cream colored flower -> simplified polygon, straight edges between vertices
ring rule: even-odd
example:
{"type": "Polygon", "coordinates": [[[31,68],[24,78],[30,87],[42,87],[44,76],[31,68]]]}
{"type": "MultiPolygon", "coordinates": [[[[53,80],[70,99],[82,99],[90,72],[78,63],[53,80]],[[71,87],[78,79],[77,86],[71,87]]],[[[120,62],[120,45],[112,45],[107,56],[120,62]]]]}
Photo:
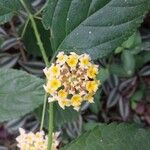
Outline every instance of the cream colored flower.
{"type": "Polygon", "coordinates": [[[91,60],[90,56],[86,54],[78,55],[72,51],[69,55],[65,55],[64,52],[60,52],[56,57],[56,61],[54,62],[53,63],[51,67],[44,69],[44,72],[47,78],[47,83],[44,87],[45,91],[50,94],[49,101],[50,102],[57,101],[61,108],[72,106],[75,110],[79,110],[82,104],[82,102],[86,101],[90,103],[94,103],[94,95],[96,92],[98,88],[100,81],[96,79],[96,77],[98,73],[98,66],[92,63],[91,60]]]}
{"type": "Polygon", "coordinates": [[[89,56],[90,55],[84,54],[82,55],[81,56],[79,60],[80,60],[79,66],[80,64],[81,68],[88,68],[90,66],[91,62],[90,63],[91,59],[89,56]]]}
{"type": "MultiPolygon", "coordinates": [[[[27,133],[26,133],[24,129],[20,128],[19,131],[20,131],[20,135],[16,138],[16,140],[18,143],[17,145],[20,150],[47,150],[48,140],[47,135],[46,137],[43,131],[40,131],[36,133],[31,132],[27,133]]],[[[54,134],[53,133],[53,138],[52,149],[50,150],[58,150],[57,148],[59,144],[59,141],[57,140],[58,136],[58,133],[54,134]]]]}
{"type": "Polygon", "coordinates": [[[98,73],[98,66],[96,65],[92,65],[88,68],[87,72],[87,76],[90,78],[94,79],[98,73]]]}
{"type": "Polygon", "coordinates": [[[62,65],[66,62],[68,57],[66,56],[68,55],[64,55],[64,52],[59,52],[57,56],[57,59],[56,64],[62,65]]]}

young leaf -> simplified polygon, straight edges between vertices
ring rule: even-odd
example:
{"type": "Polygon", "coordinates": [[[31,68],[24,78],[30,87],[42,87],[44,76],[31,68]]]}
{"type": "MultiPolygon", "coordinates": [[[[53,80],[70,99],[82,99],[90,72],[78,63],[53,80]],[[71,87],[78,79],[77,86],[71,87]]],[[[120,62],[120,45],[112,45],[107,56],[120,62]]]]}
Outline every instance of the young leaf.
{"type": "Polygon", "coordinates": [[[82,135],[71,143],[62,149],[63,150],[143,150],[149,150],[150,144],[149,140],[150,136],[150,130],[146,130],[139,128],[136,126],[132,124],[127,124],[123,123],[119,124],[111,123],[113,124],[105,125],[107,124],[100,125],[82,135]]]}
{"type": "Polygon", "coordinates": [[[129,49],[134,48],[139,45],[141,45],[142,41],[141,42],[141,37],[139,32],[135,32],[130,38],[129,36],[129,39],[122,44],[123,47],[129,49]]]}
{"type": "Polygon", "coordinates": [[[133,75],[133,74],[135,71],[135,58],[133,54],[129,51],[128,50],[124,50],[121,57],[123,64],[123,66],[125,70],[129,76],[133,75]]]}
{"type": "Polygon", "coordinates": [[[0,104],[1,102],[0,109],[0,122],[6,121],[8,120],[17,118],[22,116],[28,113],[33,111],[34,109],[38,107],[43,103],[44,95],[44,91],[42,86],[43,84],[43,80],[33,76],[23,71],[21,71],[10,69],[0,69],[0,104]]]}
{"type": "Polygon", "coordinates": [[[85,52],[90,54],[93,59],[101,58],[105,56],[120,45],[129,37],[134,33],[139,26],[142,21],[145,14],[148,10],[150,6],[149,0],[108,0],[104,1],[94,0],[96,1],[89,0],[85,1],[77,0],[49,0],[43,14],[43,23],[45,27],[51,29],[51,43],[54,50],[58,49],[66,51],[75,51],[79,53],[85,52]]]}

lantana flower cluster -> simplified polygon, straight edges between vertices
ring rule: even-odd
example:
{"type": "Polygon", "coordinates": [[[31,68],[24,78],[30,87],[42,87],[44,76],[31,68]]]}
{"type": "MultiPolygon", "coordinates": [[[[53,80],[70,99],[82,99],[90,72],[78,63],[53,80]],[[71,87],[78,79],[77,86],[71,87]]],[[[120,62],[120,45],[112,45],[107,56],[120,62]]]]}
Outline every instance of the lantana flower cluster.
{"type": "MultiPolygon", "coordinates": [[[[19,131],[20,131],[20,135],[16,138],[16,140],[18,143],[17,145],[20,150],[47,150],[48,142],[48,138],[49,137],[45,136],[44,131],[40,131],[36,133],[31,132],[27,133],[26,133],[24,129],[20,128],[19,131]]],[[[50,150],[58,150],[57,147],[59,143],[58,139],[57,141],[58,133],[54,134],[53,133],[53,138],[52,149],[50,150]]]]}
{"type": "Polygon", "coordinates": [[[49,102],[58,101],[58,103],[63,109],[66,107],[73,106],[74,109],[79,110],[80,106],[81,106],[82,102],[86,101],[90,103],[93,103],[94,95],[96,92],[100,83],[100,81],[96,79],[99,70],[98,69],[98,65],[93,64],[89,55],[87,54],[78,55],[72,51],[69,55],[65,55],[64,52],[59,52],[57,56],[56,55],[56,59],[49,68],[45,68],[44,71],[45,74],[47,79],[47,84],[43,86],[47,93],[49,93],[50,97],[49,98],[49,102]]]}

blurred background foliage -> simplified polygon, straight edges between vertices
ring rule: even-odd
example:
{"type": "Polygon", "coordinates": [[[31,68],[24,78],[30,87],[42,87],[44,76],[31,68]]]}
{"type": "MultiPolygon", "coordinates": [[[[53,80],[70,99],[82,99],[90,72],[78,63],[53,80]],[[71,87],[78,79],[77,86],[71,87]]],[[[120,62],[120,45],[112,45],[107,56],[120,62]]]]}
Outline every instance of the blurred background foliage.
{"type": "MultiPolygon", "coordinates": [[[[103,82],[102,87],[95,96],[95,103],[91,105],[85,103],[82,107],[80,114],[67,112],[61,116],[63,120],[56,120],[60,123],[55,127],[61,131],[61,145],[63,145],[80,135],[83,131],[88,130],[89,126],[93,123],[101,122],[105,123],[109,123],[113,121],[120,122],[133,122],[138,124],[141,126],[146,127],[150,126],[150,16],[148,14],[140,28],[126,41],[106,58],[97,60],[96,63],[100,65],[101,69],[100,73],[97,77],[103,82]]],[[[30,21],[26,21],[24,17],[16,15],[12,17],[9,13],[1,23],[0,30],[0,68],[13,68],[23,70],[29,73],[37,76],[43,78],[43,72],[42,70],[45,66],[40,54],[30,21]],[[22,31],[24,26],[26,26],[26,32],[22,31]]],[[[22,127],[28,130],[36,131],[39,127],[39,124],[41,108],[38,108],[33,112],[19,119],[16,119],[6,122],[0,124],[0,150],[16,150],[16,144],[13,139],[18,135],[18,127],[22,127]]],[[[44,29],[39,16],[36,20],[41,36],[48,55],[51,57],[53,52],[51,48],[49,37],[50,33],[44,29]]],[[[39,10],[45,2],[45,0],[36,0],[32,2],[33,11],[39,10]]],[[[62,114],[61,110],[57,113],[58,117],[62,114]]],[[[47,127],[47,122],[45,122],[45,130],[47,127]]]]}

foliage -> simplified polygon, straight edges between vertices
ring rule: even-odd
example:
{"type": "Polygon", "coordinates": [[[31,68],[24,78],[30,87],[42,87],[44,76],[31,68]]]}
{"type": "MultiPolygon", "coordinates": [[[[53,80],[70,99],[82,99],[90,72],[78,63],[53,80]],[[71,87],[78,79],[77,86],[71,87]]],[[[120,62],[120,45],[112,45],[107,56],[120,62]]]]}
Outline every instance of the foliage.
{"type": "Polygon", "coordinates": [[[145,130],[140,128],[135,125],[127,124],[121,124],[111,123],[113,124],[105,125],[107,124],[96,125],[96,127],[85,133],[68,145],[61,150],[78,150],[76,149],[89,150],[93,149],[96,150],[121,150],[119,149],[126,150],[126,149],[133,150],[142,150],[140,149],[148,150],[150,145],[149,139],[150,137],[149,130],[145,130]]]}
{"type": "MultiPolygon", "coordinates": [[[[54,103],[54,128],[62,131],[62,144],[66,143],[71,139],[75,138],[81,134],[81,136],[66,146],[61,150],[74,150],[78,149],[85,150],[91,149],[100,150],[114,150],[127,149],[148,150],[150,146],[149,138],[149,129],[142,129],[135,125],[122,123],[120,124],[113,123],[109,124],[100,124],[97,122],[130,121],[146,126],[150,124],[150,107],[149,103],[150,91],[150,84],[149,80],[150,72],[150,36],[147,30],[145,36],[145,30],[141,32],[137,31],[150,7],[149,0],[64,0],[48,0],[42,7],[33,2],[35,1],[23,0],[32,14],[34,20],[38,30],[49,60],[54,56],[54,52],[60,51],[82,53],[89,53],[93,61],[101,67],[100,71],[97,77],[101,82],[102,88],[98,90],[94,98],[95,103],[89,105],[85,102],[81,108],[81,112],[78,113],[70,108],[64,110],[54,103]],[[83,134],[82,126],[89,130],[83,134]]],[[[10,129],[16,132],[16,128],[23,126],[29,120],[33,121],[26,125],[29,130],[37,130],[39,122],[41,121],[41,114],[43,106],[44,93],[43,86],[44,83],[42,70],[45,66],[41,58],[40,45],[37,41],[30,16],[22,6],[19,0],[0,0],[0,85],[0,122],[9,121],[6,125],[6,129],[10,129]],[[32,114],[29,118],[28,114],[32,114]]],[[[44,127],[48,129],[48,108],[46,108],[46,113],[44,127]]],[[[41,3],[46,2],[41,0],[41,3]]]]}
{"type": "Polygon", "coordinates": [[[48,4],[44,12],[43,17],[43,23],[46,28],[51,28],[51,43],[54,50],[58,49],[68,51],[75,51],[80,53],[85,52],[89,53],[93,59],[101,58],[108,55],[111,51],[118,47],[124,41],[135,32],[140,23],[142,22],[143,16],[149,8],[149,1],[147,0],[123,1],[125,0],[111,0],[101,1],[97,0],[91,2],[91,0],[85,1],[71,1],[63,0],[58,2],[57,0],[53,1],[49,0],[48,4]]]}
{"type": "MultiPolygon", "coordinates": [[[[27,48],[28,53],[36,56],[41,56],[40,50],[36,42],[35,42],[36,40],[33,29],[32,28],[30,20],[28,24],[27,23],[26,31],[23,36],[23,40],[25,45],[26,45],[26,50],[27,48]],[[28,38],[31,37],[33,38],[28,38]]],[[[44,29],[41,22],[40,21],[36,19],[36,21],[40,34],[41,32],[41,37],[45,48],[46,50],[47,55],[49,56],[53,54],[53,50],[52,52],[49,36],[50,38],[50,33],[45,30],[44,29]]]]}
{"type": "Polygon", "coordinates": [[[22,116],[32,111],[36,108],[43,103],[43,99],[44,91],[41,85],[43,84],[43,80],[35,77],[26,73],[27,72],[13,70],[11,69],[0,69],[0,85],[1,89],[0,96],[0,104],[1,102],[0,109],[0,121],[2,122],[8,120],[17,118],[22,116]]]}

